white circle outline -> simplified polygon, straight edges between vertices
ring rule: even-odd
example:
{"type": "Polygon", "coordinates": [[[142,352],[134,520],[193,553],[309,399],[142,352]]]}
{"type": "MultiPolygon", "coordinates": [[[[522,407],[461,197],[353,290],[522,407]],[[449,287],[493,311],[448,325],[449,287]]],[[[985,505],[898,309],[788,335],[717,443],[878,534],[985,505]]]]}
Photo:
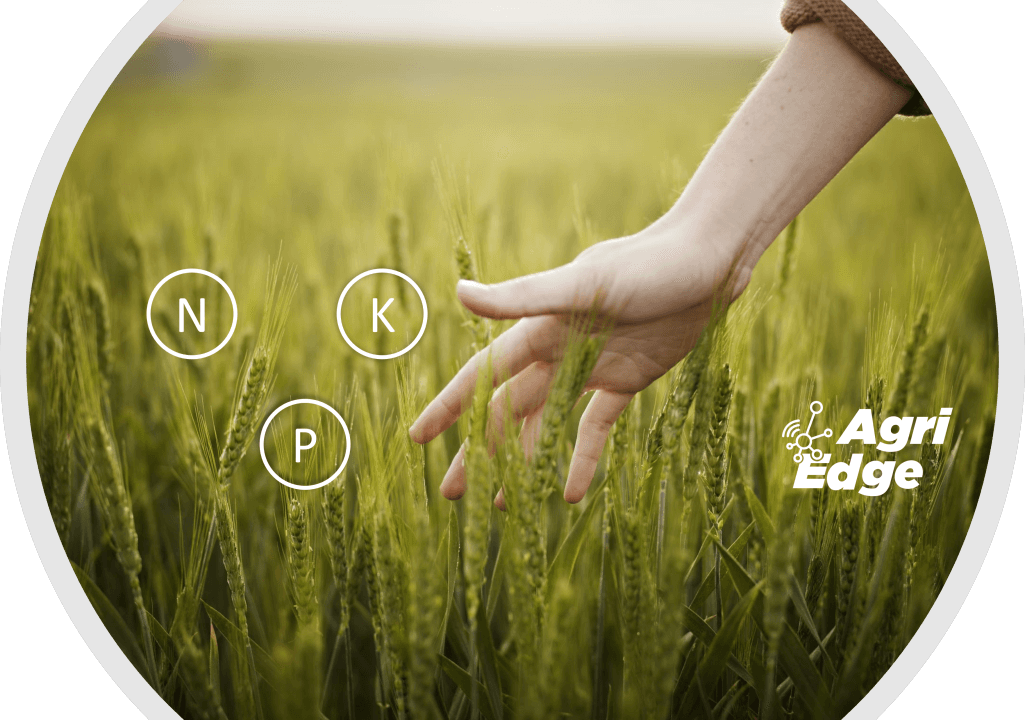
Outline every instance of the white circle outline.
{"type": "Polygon", "coordinates": [[[261,458],[265,467],[272,477],[280,483],[295,490],[314,490],[325,486],[335,480],[344,469],[349,458],[351,447],[351,440],[349,430],[341,415],[331,406],[321,401],[313,399],[298,399],[287,402],[275,409],[266,419],[260,434],[259,446],[261,458]],[[300,485],[294,484],[282,478],[274,471],[266,457],[264,444],[267,431],[271,422],[279,413],[287,408],[300,404],[311,404],[327,410],[338,420],[342,427],[346,442],[345,452],[339,468],[327,479],[317,484],[311,485],[300,485]]]}
{"type": "Polygon", "coordinates": [[[336,308],[336,319],[338,327],[346,343],[359,354],[370,359],[386,360],[398,357],[410,351],[421,339],[427,327],[428,311],[426,300],[424,294],[416,283],[402,272],[387,268],[377,268],[360,273],[347,284],[340,295],[336,308]],[[421,328],[415,339],[403,349],[394,353],[386,354],[376,354],[367,352],[357,346],[346,334],[341,317],[342,304],[347,293],[355,283],[368,276],[382,273],[391,274],[404,280],[413,287],[420,299],[423,309],[423,318],[421,328]]]}
{"type": "Polygon", "coordinates": [[[147,325],[151,335],[158,345],[168,353],[178,358],[187,360],[207,358],[223,348],[231,338],[236,328],[238,317],[238,310],[235,298],[229,287],[221,278],[206,270],[193,268],[187,268],[172,273],[164,277],[154,288],[149,297],[146,310],[147,325]],[[153,327],[151,311],[156,294],[167,281],[184,274],[200,274],[214,279],[227,293],[232,304],[233,312],[233,318],[230,330],[222,342],[213,349],[203,354],[190,355],[177,352],[171,349],[160,340],[153,327]]]}
{"type": "MultiPolygon", "coordinates": [[[[148,0],[121,30],[91,68],[57,124],[39,162],[27,194],[9,258],[0,332],[0,381],[5,435],[14,484],[39,558],[58,597],[76,629],[104,669],[140,711],[150,718],[181,720],[135,668],[101,622],[74,573],[56,531],[42,488],[29,423],[25,358],[28,310],[32,276],[47,215],[60,179],[84,126],[106,90],[145,38],[172,12],[180,0],[148,0]]],[[[1006,219],[997,189],[976,139],[940,76],[922,51],[877,0],[845,0],[849,6],[891,50],[925,96],[966,180],[981,225],[995,289],[999,335],[998,398],[993,448],[975,517],[945,586],[917,632],[886,674],[844,719],[868,720],[881,714],[925,664],[950,627],[979,574],[995,536],[1015,467],[1022,426],[1022,401],[1025,376],[1018,371],[1025,354],[1021,285],[1006,219]]]]}

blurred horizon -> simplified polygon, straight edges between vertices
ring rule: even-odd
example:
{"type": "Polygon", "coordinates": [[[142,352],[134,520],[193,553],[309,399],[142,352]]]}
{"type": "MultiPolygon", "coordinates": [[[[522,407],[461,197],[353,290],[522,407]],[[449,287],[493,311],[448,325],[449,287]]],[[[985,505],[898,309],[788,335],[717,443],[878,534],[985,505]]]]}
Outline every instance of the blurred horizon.
{"type": "Polygon", "coordinates": [[[313,0],[184,0],[158,28],[155,34],[186,39],[251,38],[295,41],[477,45],[601,47],[653,47],[740,50],[767,50],[779,48],[787,37],[779,22],[780,0],[637,0],[633,3],[574,0],[528,0],[514,4],[472,2],[468,0],[440,0],[428,4],[401,0],[379,0],[375,3],[329,2],[313,0]]]}

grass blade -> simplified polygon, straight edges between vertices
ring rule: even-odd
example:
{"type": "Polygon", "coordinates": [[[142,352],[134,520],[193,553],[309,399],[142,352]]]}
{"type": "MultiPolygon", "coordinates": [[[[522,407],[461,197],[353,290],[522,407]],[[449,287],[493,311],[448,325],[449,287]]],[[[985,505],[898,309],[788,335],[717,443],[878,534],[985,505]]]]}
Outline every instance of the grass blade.
{"type": "Polygon", "coordinates": [[[684,699],[683,710],[685,715],[689,715],[695,703],[699,702],[698,687],[712,687],[726,668],[732,655],[732,649],[744,622],[749,616],[763,586],[764,581],[749,590],[729,614],[714,637],[699,665],[697,673],[684,699]]]}
{"type": "MultiPolygon", "coordinates": [[[[479,694],[487,694],[487,688],[471,677],[469,673],[444,655],[439,655],[439,663],[441,668],[445,673],[459,688],[468,699],[474,692],[473,685],[477,685],[479,694]]],[[[486,720],[498,720],[489,704],[479,705],[479,710],[486,720]]]]}
{"type": "Polygon", "coordinates": [[[145,654],[135,635],[107,597],[77,563],[71,562],[73,569],[85,593],[107,630],[135,668],[146,678],[148,672],[148,665],[145,654]]]}
{"type": "MultiPolygon", "coordinates": [[[[796,634],[788,623],[784,623],[780,646],[779,657],[780,666],[793,680],[799,698],[815,717],[833,717],[834,707],[828,688],[796,634]]],[[[722,558],[738,589],[745,594],[757,585],[734,557],[715,539],[720,549],[722,558]]],[[[752,618],[763,635],[765,635],[763,599],[762,593],[758,592],[752,606],[752,618]]]]}
{"type": "MultiPolygon", "coordinates": [[[[215,609],[205,602],[202,603],[209,618],[214,627],[222,634],[229,645],[236,649],[244,647],[245,641],[243,634],[233,623],[215,609]]],[[[280,671],[272,656],[255,642],[251,642],[257,672],[262,680],[273,686],[275,678],[279,676],[280,671]]]]}

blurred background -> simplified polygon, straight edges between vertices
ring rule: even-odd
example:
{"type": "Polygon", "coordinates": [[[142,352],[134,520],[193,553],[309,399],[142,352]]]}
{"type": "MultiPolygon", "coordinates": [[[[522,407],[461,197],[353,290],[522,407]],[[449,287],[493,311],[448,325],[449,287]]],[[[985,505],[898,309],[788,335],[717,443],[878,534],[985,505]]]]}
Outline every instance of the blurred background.
{"type": "Polygon", "coordinates": [[[603,0],[596,2],[584,0],[483,3],[470,0],[435,0],[427,3],[410,0],[386,0],[370,3],[351,2],[186,0],[162,24],[159,32],[184,37],[230,36],[349,40],[396,40],[476,42],[506,42],[519,44],[652,45],[728,48],[779,48],[785,35],[778,22],[781,0],[640,0],[633,2],[603,0]]]}

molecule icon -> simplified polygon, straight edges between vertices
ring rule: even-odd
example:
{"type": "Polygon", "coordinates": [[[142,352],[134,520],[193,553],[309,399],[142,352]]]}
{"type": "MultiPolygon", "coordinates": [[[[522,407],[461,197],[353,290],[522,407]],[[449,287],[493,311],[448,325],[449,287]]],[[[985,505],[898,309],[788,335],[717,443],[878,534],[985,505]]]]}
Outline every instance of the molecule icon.
{"type": "Polygon", "coordinates": [[[823,409],[822,403],[814,400],[810,405],[811,416],[806,430],[800,433],[800,419],[793,420],[785,426],[782,437],[795,439],[786,445],[787,450],[797,447],[797,451],[793,457],[794,462],[800,464],[803,459],[804,452],[809,451],[813,461],[820,461],[825,453],[820,449],[811,447],[813,441],[822,437],[831,438],[833,433],[828,427],[822,434],[811,436],[810,431],[815,418],[823,409]]]}

